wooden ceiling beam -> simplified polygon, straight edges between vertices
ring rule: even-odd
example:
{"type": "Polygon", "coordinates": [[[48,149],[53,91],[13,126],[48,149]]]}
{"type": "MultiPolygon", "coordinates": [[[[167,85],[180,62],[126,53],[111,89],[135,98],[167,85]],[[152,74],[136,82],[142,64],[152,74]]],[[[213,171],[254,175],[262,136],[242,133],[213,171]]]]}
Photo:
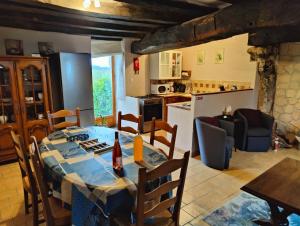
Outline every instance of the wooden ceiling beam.
{"type": "Polygon", "coordinates": [[[56,23],[59,26],[68,26],[78,28],[87,28],[95,30],[119,31],[124,31],[136,33],[144,33],[153,31],[154,27],[144,27],[141,25],[137,26],[118,24],[102,22],[96,22],[82,19],[77,17],[73,18],[69,18],[68,16],[64,16],[64,14],[54,15],[49,16],[47,13],[37,12],[32,13],[32,10],[23,7],[9,6],[4,7],[5,4],[0,3],[0,15],[10,18],[13,20],[17,19],[22,21],[25,20],[29,20],[42,23],[45,23],[45,27],[50,22],[56,23]]]}
{"type": "Polygon", "coordinates": [[[219,9],[215,6],[208,5],[202,4],[203,5],[197,4],[190,4],[190,3],[186,1],[166,0],[118,0],[114,0],[120,2],[125,2],[129,4],[133,4],[148,8],[150,7],[154,10],[160,9],[166,11],[166,13],[173,10],[188,13],[192,16],[193,15],[199,16],[208,14],[216,11],[219,9]]]}
{"type": "Polygon", "coordinates": [[[170,1],[175,2],[179,2],[188,4],[192,6],[204,6],[208,7],[223,8],[228,6],[231,5],[225,2],[226,1],[218,0],[212,0],[214,1],[206,0],[201,1],[197,0],[167,0],[170,1]]]}
{"type": "MultiPolygon", "coordinates": [[[[135,4],[120,3],[116,4],[115,2],[102,2],[100,8],[98,8],[92,12],[88,11],[78,10],[82,8],[80,1],[72,1],[72,3],[76,3],[77,12],[78,11],[83,15],[92,15],[99,18],[119,20],[135,22],[154,23],[164,24],[168,25],[173,24],[179,22],[186,21],[196,16],[180,9],[176,10],[168,11],[167,12],[159,8],[153,9],[154,8],[142,7],[138,6],[135,4]]],[[[55,5],[55,0],[49,1],[53,4],[39,2],[38,0],[1,0],[1,2],[16,4],[33,7],[39,9],[46,9],[58,11],[64,13],[73,12],[75,9],[69,7],[71,3],[61,4],[61,6],[55,5]]]]}
{"type": "Polygon", "coordinates": [[[283,43],[288,42],[300,42],[300,23],[299,25],[293,26],[288,26],[284,27],[267,29],[262,29],[248,34],[248,45],[255,46],[266,46],[270,45],[283,43]]]}
{"type": "MultiPolygon", "coordinates": [[[[134,19],[133,17],[123,17],[119,15],[111,15],[91,12],[74,9],[38,2],[38,0],[25,0],[27,1],[19,0],[1,0],[1,3],[5,4],[7,7],[12,6],[19,7],[23,7],[24,11],[27,7],[27,11],[34,13],[40,13],[51,16],[57,16],[62,15],[69,18],[78,18],[92,21],[97,22],[103,22],[119,24],[130,25],[139,25],[143,24],[144,26],[155,27],[159,26],[176,24],[176,21],[160,21],[148,19],[147,20],[146,16],[144,21],[143,18],[138,18],[134,19]]],[[[116,7],[115,11],[120,10],[120,8],[116,7]]],[[[114,6],[111,7],[114,8],[114,6]]],[[[128,15],[128,10],[127,13],[128,15]]]]}
{"type": "Polygon", "coordinates": [[[77,27],[68,25],[62,26],[64,25],[53,22],[43,23],[24,18],[13,18],[0,15],[0,26],[10,27],[17,28],[33,30],[39,31],[54,32],[55,32],[78,35],[99,36],[103,37],[105,36],[115,38],[131,37],[132,38],[140,38],[144,35],[141,33],[121,32],[101,30],[89,29],[85,27],[77,27]]]}
{"type": "Polygon", "coordinates": [[[173,26],[169,28],[161,29],[151,34],[147,34],[142,40],[133,42],[132,47],[132,52],[139,54],[147,54],[165,50],[191,46],[216,40],[224,39],[236,35],[255,31],[259,29],[268,28],[272,28],[295,25],[300,23],[299,11],[300,9],[300,0],[252,0],[243,3],[230,6],[210,15],[192,20],[179,25],[173,26]]]}

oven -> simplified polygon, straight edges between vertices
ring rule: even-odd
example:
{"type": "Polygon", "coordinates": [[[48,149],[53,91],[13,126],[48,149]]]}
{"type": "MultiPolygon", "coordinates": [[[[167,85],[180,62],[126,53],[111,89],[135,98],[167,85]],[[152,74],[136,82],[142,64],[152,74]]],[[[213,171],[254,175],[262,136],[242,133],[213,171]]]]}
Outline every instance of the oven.
{"type": "Polygon", "coordinates": [[[140,109],[140,113],[142,116],[142,133],[145,133],[150,132],[151,128],[151,122],[153,117],[154,117],[161,120],[162,118],[162,98],[153,96],[144,96],[146,97],[141,97],[139,101],[140,109]]]}

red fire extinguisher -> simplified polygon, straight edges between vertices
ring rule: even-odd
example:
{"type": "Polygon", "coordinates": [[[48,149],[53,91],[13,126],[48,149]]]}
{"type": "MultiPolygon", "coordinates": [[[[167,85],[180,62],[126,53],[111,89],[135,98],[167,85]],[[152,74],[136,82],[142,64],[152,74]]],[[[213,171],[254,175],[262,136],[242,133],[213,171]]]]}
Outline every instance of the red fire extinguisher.
{"type": "Polygon", "coordinates": [[[139,74],[139,61],[138,57],[137,57],[133,59],[133,63],[134,71],[135,74],[139,74]]]}

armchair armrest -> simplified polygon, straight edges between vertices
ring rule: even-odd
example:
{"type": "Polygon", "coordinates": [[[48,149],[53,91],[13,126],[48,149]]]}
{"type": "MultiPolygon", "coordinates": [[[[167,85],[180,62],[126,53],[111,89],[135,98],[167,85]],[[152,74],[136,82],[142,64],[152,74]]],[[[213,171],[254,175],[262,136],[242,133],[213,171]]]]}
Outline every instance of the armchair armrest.
{"type": "Polygon", "coordinates": [[[274,117],[271,116],[263,112],[261,112],[261,115],[263,126],[268,129],[271,130],[273,129],[274,117]]]}
{"type": "Polygon", "coordinates": [[[219,121],[221,128],[222,128],[226,131],[226,135],[229,136],[234,137],[234,131],[235,127],[234,122],[223,120],[219,120],[219,121]]]}
{"type": "Polygon", "coordinates": [[[246,118],[241,112],[237,111],[236,110],[235,115],[236,119],[238,119],[238,121],[236,125],[235,136],[235,141],[236,147],[242,150],[245,150],[246,148],[247,139],[248,123],[246,118]]]}

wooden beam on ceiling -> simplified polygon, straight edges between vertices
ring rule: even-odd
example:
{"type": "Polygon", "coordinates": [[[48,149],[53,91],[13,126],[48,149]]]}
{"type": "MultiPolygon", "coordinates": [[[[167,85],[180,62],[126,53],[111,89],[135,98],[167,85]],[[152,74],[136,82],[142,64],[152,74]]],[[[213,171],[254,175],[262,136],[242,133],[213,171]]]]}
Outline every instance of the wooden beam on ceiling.
{"type": "Polygon", "coordinates": [[[190,19],[196,16],[186,11],[180,9],[171,11],[166,11],[159,8],[143,7],[137,6],[136,4],[132,4],[113,2],[102,2],[101,7],[96,9],[92,7],[93,11],[84,11],[82,6],[82,2],[77,0],[62,1],[58,1],[56,6],[56,0],[46,1],[54,4],[43,3],[38,0],[2,0],[3,2],[7,2],[21,4],[37,8],[41,8],[53,10],[57,10],[61,12],[69,12],[75,10],[80,11],[84,15],[91,15],[95,16],[99,18],[129,21],[141,22],[145,23],[149,22],[152,23],[156,23],[168,25],[189,20],[190,19]]]}
{"type": "Polygon", "coordinates": [[[147,54],[165,50],[190,46],[230,37],[243,33],[254,32],[259,29],[268,28],[273,28],[300,24],[299,10],[300,10],[300,0],[253,0],[242,3],[230,6],[210,15],[198,18],[169,28],[161,29],[151,34],[147,34],[142,40],[133,42],[132,47],[132,52],[139,54],[147,54]]]}
{"type": "Polygon", "coordinates": [[[91,39],[94,40],[109,41],[120,41],[123,39],[121,38],[116,38],[118,37],[114,38],[105,36],[92,36],[91,39]]]}
{"type": "Polygon", "coordinates": [[[170,0],[168,1],[179,2],[183,2],[191,5],[192,6],[202,6],[219,8],[224,8],[230,5],[224,1],[220,0],[170,0]]]}
{"type": "Polygon", "coordinates": [[[150,0],[152,1],[146,0],[114,0],[120,2],[125,2],[129,4],[133,4],[144,7],[151,8],[154,10],[160,9],[165,11],[167,13],[171,11],[177,11],[189,13],[193,18],[208,14],[217,11],[218,9],[217,7],[203,4],[202,5],[198,4],[190,4],[190,3],[186,1],[166,0],[150,0]]]}
{"type": "Polygon", "coordinates": [[[84,27],[73,26],[67,25],[64,26],[60,24],[53,22],[44,23],[33,21],[29,19],[17,17],[18,18],[13,18],[0,15],[0,26],[10,27],[17,28],[32,30],[41,31],[52,32],[56,32],[69,34],[80,35],[86,35],[96,37],[105,37],[103,36],[114,38],[121,38],[125,37],[140,38],[144,35],[140,33],[135,33],[127,32],[123,31],[121,32],[102,30],[97,30],[91,29],[84,27]]]}
{"type": "Polygon", "coordinates": [[[293,26],[289,26],[276,28],[266,29],[261,29],[251,33],[249,33],[248,38],[248,45],[255,46],[264,46],[283,43],[288,42],[299,42],[300,40],[300,23],[299,25],[293,26]]]}
{"type": "Polygon", "coordinates": [[[15,5],[5,4],[4,5],[1,1],[0,6],[0,15],[14,18],[23,17],[30,19],[37,22],[53,22],[60,23],[65,26],[67,25],[76,26],[84,26],[89,27],[94,29],[98,29],[116,31],[127,31],[140,33],[144,33],[152,31],[159,26],[156,25],[136,23],[128,23],[130,22],[125,23],[115,22],[111,20],[105,20],[92,17],[88,16],[82,16],[74,14],[66,13],[59,13],[59,12],[42,9],[35,9],[27,7],[15,5]]]}

